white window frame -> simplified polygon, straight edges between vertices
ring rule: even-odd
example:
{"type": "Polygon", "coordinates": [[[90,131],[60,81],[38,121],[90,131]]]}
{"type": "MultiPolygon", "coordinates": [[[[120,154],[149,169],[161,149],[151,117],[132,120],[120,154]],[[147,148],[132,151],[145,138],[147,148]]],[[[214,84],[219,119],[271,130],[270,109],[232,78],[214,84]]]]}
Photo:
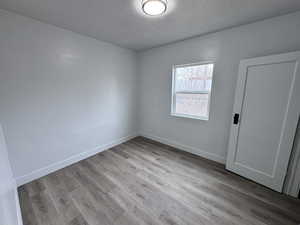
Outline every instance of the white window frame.
{"type": "Polygon", "coordinates": [[[201,61],[203,62],[191,63],[189,64],[173,65],[172,70],[172,88],[171,107],[171,116],[179,117],[188,118],[194,119],[207,121],[209,120],[210,112],[211,98],[211,94],[213,86],[215,63],[216,62],[210,61],[201,61]],[[181,91],[177,92],[175,91],[176,73],[176,69],[179,68],[193,66],[207,65],[205,64],[213,64],[212,78],[211,89],[210,91],[181,91]],[[175,99],[176,93],[181,93],[196,94],[203,93],[208,94],[208,103],[207,116],[192,116],[194,115],[176,113],[175,109],[176,105],[176,101],[175,99]]]}

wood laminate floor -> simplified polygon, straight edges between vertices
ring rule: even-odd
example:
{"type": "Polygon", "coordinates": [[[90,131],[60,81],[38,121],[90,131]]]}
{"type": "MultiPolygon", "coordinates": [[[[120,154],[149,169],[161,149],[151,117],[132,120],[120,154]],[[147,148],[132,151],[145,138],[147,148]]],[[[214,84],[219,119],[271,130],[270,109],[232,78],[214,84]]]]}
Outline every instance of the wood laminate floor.
{"type": "Polygon", "coordinates": [[[150,140],[139,137],[113,148],[20,187],[19,193],[24,225],[189,225],[293,225],[300,224],[300,201],[272,191],[259,185],[226,171],[222,165],[150,140]]]}

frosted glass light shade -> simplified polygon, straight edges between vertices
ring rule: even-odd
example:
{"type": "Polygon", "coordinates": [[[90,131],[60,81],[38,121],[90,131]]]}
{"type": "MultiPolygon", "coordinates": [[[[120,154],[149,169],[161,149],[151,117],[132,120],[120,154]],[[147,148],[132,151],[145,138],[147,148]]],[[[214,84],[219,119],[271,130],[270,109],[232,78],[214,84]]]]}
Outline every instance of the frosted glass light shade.
{"type": "Polygon", "coordinates": [[[155,16],[163,14],[166,11],[167,7],[167,0],[143,0],[142,3],[142,8],[145,14],[152,16],[155,16]]]}

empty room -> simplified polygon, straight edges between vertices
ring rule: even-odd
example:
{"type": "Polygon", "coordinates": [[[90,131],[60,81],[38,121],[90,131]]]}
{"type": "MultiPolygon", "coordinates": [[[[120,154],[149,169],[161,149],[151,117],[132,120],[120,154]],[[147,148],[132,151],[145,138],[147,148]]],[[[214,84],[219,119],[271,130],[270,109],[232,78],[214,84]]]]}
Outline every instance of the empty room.
{"type": "Polygon", "coordinates": [[[300,0],[0,0],[0,225],[300,225],[300,0]]]}

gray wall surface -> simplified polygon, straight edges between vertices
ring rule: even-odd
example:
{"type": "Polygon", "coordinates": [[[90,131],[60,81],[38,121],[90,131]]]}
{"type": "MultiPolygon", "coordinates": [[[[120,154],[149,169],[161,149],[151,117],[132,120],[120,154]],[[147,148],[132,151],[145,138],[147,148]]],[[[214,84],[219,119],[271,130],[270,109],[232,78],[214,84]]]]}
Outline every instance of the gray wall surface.
{"type": "Polygon", "coordinates": [[[224,162],[227,154],[227,145],[230,129],[235,89],[238,72],[239,61],[242,59],[286,52],[300,50],[300,12],[295,13],[258,22],[183,41],[148,50],[138,54],[139,76],[139,133],[165,142],[177,145],[203,156],[216,160],[220,162],[224,162]],[[171,102],[171,87],[172,65],[192,63],[202,61],[215,61],[215,68],[213,81],[210,114],[210,121],[204,121],[170,116],[171,102]]]}
{"type": "Polygon", "coordinates": [[[13,171],[16,178],[26,175],[79,154],[136,134],[136,80],[136,53],[132,51],[90,38],[24,17],[0,10],[0,112],[0,118],[6,137],[8,149],[13,171]]]}

